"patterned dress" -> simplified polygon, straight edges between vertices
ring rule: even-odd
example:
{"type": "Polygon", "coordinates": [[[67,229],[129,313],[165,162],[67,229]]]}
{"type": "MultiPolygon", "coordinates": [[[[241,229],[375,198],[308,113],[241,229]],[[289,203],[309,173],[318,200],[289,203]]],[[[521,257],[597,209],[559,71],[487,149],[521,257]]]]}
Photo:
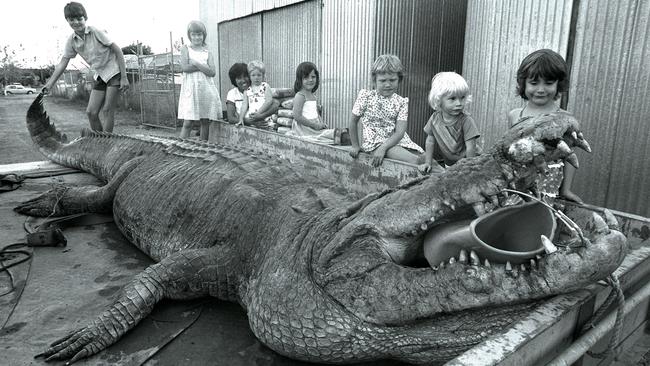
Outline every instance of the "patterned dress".
{"type": "MultiPolygon", "coordinates": [[[[397,120],[408,120],[408,98],[402,97],[396,94],[386,97],[382,96],[375,90],[371,90],[361,89],[359,93],[352,110],[353,115],[360,117],[361,127],[362,131],[360,135],[362,138],[361,149],[365,152],[371,152],[377,148],[394,133],[397,120]]],[[[406,132],[397,145],[421,153],[423,152],[422,148],[411,140],[406,132]]]]}
{"type": "MultiPolygon", "coordinates": [[[[219,93],[213,77],[209,77],[200,71],[188,73],[183,73],[183,77],[179,99],[178,112],[178,118],[185,120],[198,120],[202,119],[217,120],[222,118],[222,106],[219,93]]],[[[189,58],[205,64],[207,63],[209,53],[207,49],[203,49],[195,50],[191,47],[187,47],[189,58]]]]}
{"type": "Polygon", "coordinates": [[[262,82],[260,86],[255,86],[251,85],[243,92],[248,98],[248,109],[245,117],[249,117],[251,113],[256,113],[265,102],[266,98],[265,94],[267,89],[271,87],[265,82],[262,82]]]}

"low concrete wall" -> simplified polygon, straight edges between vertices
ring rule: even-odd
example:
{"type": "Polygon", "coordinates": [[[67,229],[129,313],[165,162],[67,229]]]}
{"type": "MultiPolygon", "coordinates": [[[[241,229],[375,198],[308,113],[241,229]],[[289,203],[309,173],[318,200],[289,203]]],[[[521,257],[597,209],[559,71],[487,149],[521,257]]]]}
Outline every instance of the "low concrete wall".
{"type": "Polygon", "coordinates": [[[218,121],[210,123],[210,142],[231,146],[244,147],[269,154],[275,154],[299,166],[301,170],[308,174],[324,179],[331,179],[332,175],[336,176],[338,181],[350,191],[364,195],[400,185],[410,180],[421,176],[415,165],[389,159],[385,159],[381,167],[372,167],[370,154],[361,153],[357,159],[353,159],[349,154],[349,147],[343,146],[334,146],[307,142],[291,136],[282,135],[275,132],[246,127],[237,127],[224,121],[218,121]]]}

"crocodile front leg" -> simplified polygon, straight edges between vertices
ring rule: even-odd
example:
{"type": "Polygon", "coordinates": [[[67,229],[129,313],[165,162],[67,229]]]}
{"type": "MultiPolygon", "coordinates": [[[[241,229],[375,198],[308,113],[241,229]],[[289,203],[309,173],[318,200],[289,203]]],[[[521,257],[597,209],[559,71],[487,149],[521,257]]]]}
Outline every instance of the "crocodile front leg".
{"type": "Polygon", "coordinates": [[[48,216],[61,216],[80,213],[89,213],[94,212],[98,213],[111,211],[113,199],[118,188],[124,179],[143,161],[144,157],[139,157],[133,159],[122,165],[115,175],[106,185],[99,187],[95,186],[73,187],[56,187],[33,199],[27,201],[14,208],[15,212],[31,216],[47,217],[48,216]]]}
{"type": "Polygon", "coordinates": [[[237,296],[238,281],[235,270],[238,266],[233,264],[234,260],[230,253],[219,248],[210,248],[182,251],[176,253],[149,267],[135,278],[122,292],[116,301],[101,314],[87,325],[52,343],[49,348],[35,357],[47,357],[46,361],[70,359],[69,363],[94,355],[114,343],[149,314],[157,303],[164,298],[173,299],[191,299],[211,295],[226,300],[234,300],[237,296]]]}

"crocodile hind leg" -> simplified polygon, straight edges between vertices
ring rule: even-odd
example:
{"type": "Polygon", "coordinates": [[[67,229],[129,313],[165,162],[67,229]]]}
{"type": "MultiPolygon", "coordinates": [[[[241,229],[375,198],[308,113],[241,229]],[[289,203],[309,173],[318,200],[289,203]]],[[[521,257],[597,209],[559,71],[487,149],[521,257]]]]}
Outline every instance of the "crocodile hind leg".
{"type": "Polygon", "coordinates": [[[238,287],[237,270],[240,266],[233,253],[221,247],[214,248],[187,250],[172,254],[160,262],[149,267],[124,288],[118,299],[101,314],[82,328],[74,331],[67,336],[56,341],[46,350],[35,357],[47,357],[46,361],[70,359],[69,363],[94,355],[114,343],[147,316],[161,299],[190,299],[211,295],[224,300],[236,300],[238,287]]]}
{"type": "Polygon", "coordinates": [[[16,212],[27,215],[43,217],[52,216],[61,216],[82,213],[89,213],[93,212],[98,213],[111,211],[113,199],[117,190],[121,183],[130,173],[136,167],[137,167],[144,157],[139,157],[130,160],[121,166],[115,175],[106,185],[99,187],[95,186],[69,187],[59,186],[48,191],[33,199],[27,201],[14,208],[16,212]]]}

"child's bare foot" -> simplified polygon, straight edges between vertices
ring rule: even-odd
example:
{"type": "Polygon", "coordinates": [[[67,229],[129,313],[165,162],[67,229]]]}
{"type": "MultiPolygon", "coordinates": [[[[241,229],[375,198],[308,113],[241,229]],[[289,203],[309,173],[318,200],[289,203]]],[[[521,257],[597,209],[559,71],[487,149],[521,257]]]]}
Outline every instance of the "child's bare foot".
{"type": "Polygon", "coordinates": [[[562,198],[566,200],[575,202],[580,204],[584,204],[584,202],[578,195],[573,192],[569,190],[560,190],[559,194],[560,198],[562,198]]]}

